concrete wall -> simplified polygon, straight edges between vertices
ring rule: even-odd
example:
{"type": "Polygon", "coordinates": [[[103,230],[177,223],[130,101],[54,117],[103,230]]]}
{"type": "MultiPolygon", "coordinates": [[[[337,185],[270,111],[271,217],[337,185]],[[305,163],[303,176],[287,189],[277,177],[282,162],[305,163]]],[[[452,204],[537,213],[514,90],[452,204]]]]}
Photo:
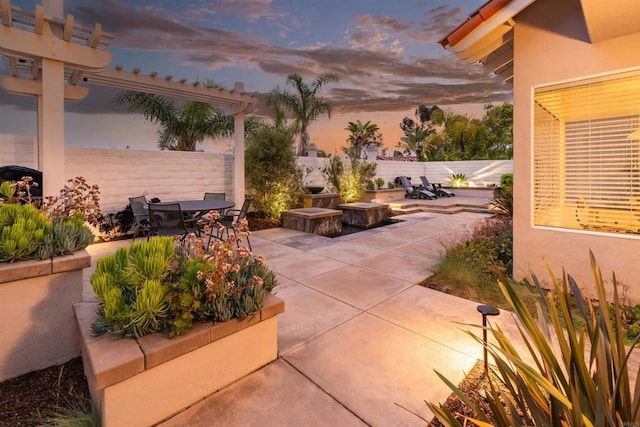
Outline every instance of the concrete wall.
{"type": "Polygon", "coordinates": [[[638,47],[640,43],[640,33],[592,44],[589,41],[578,0],[561,1],[539,0],[516,17],[514,59],[515,66],[514,73],[514,204],[515,208],[514,225],[514,272],[517,278],[529,276],[529,271],[534,271],[539,279],[550,280],[541,257],[547,259],[557,277],[561,275],[563,266],[583,286],[591,285],[592,281],[587,250],[593,250],[606,280],[611,281],[611,272],[615,271],[617,279],[629,287],[629,296],[640,301],[640,264],[636,259],[640,243],[639,236],[597,233],[581,231],[543,229],[533,227],[531,198],[533,191],[531,179],[532,133],[532,87],[538,85],[579,78],[620,69],[640,66],[638,47]]]}

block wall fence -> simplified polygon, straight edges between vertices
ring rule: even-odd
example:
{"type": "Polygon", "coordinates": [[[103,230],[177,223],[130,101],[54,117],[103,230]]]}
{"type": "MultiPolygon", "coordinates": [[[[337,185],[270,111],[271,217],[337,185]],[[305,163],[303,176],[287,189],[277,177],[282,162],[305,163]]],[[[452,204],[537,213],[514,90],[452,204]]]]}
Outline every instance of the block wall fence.
{"type": "MultiPolygon", "coordinates": [[[[123,209],[128,203],[128,197],[144,195],[148,198],[157,197],[162,200],[189,199],[200,199],[205,191],[227,193],[227,199],[234,199],[233,178],[233,154],[163,151],[146,151],[76,147],[66,146],[65,151],[65,173],[68,178],[83,176],[89,184],[97,184],[100,188],[101,208],[103,212],[114,212],[123,209]]],[[[498,185],[501,174],[514,171],[512,160],[457,161],[453,162],[411,162],[378,160],[376,177],[381,177],[387,182],[393,181],[396,176],[403,175],[411,177],[414,183],[420,183],[419,176],[424,175],[432,182],[447,183],[450,176],[455,173],[464,173],[474,186],[498,185]]],[[[0,166],[14,164],[37,168],[37,155],[34,138],[0,134],[0,166]]],[[[298,164],[305,169],[305,183],[309,185],[327,185],[321,171],[328,163],[328,158],[299,157],[298,164]]]]}

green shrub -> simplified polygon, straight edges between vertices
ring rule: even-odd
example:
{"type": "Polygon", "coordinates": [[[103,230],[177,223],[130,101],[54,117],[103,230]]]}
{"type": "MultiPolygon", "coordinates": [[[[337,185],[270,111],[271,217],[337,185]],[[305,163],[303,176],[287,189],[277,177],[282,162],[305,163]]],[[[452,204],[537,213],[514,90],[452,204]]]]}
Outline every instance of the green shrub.
{"type": "Polygon", "coordinates": [[[500,180],[500,186],[503,187],[513,187],[513,173],[505,173],[501,175],[500,180]]]}
{"type": "MultiPolygon", "coordinates": [[[[625,347],[622,335],[615,332],[620,329],[622,320],[616,280],[613,275],[613,302],[597,304],[582,296],[581,288],[570,275],[564,274],[558,280],[549,268],[552,290],[546,294],[534,274],[533,280],[540,297],[537,307],[537,321],[509,282],[499,282],[500,287],[518,321],[518,329],[526,346],[516,348],[500,328],[488,326],[496,344],[487,344],[487,349],[495,361],[496,376],[490,375],[490,390],[486,390],[493,424],[500,426],[527,425],[550,426],[570,425],[583,426],[618,426],[640,422],[640,401],[637,387],[632,393],[628,361],[633,350],[625,347]],[[575,318],[572,309],[575,305],[580,319],[575,318]],[[510,397],[498,390],[509,390],[510,397]]],[[[488,423],[490,419],[470,399],[442,375],[438,374],[460,398],[474,411],[476,419],[468,419],[475,424],[488,423]]],[[[599,301],[606,301],[604,280],[592,253],[589,254],[597,293],[599,301]]],[[[427,404],[442,423],[451,426],[462,426],[451,412],[433,403],[427,404]]],[[[482,345],[482,337],[469,332],[482,345]]],[[[634,382],[640,385],[640,370],[634,382]]]]}
{"type": "Polygon", "coordinates": [[[377,177],[374,182],[376,186],[377,189],[379,189],[383,188],[385,182],[384,178],[380,177],[377,177]]]}
{"type": "MultiPolygon", "coordinates": [[[[513,239],[512,222],[510,218],[502,217],[496,217],[477,222],[467,235],[449,242],[444,242],[445,253],[440,263],[444,266],[446,264],[463,266],[468,265],[467,269],[478,272],[475,283],[494,285],[497,279],[504,276],[511,276],[513,263],[512,259],[513,245],[513,239]]],[[[446,271],[440,269],[440,264],[436,273],[446,276],[446,271]]]]}
{"type": "Polygon", "coordinates": [[[303,187],[303,170],[297,166],[295,155],[292,148],[294,137],[293,133],[285,129],[273,127],[264,125],[248,138],[245,154],[245,169],[248,182],[255,190],[253,206],[256,210],[264,212],[267,216],[273,219],[279,219],[282,212],[298,205],[300,194],[304,192],[303,187]]]}
{"type": "MultiPolygon", "coordinates": [[[[118,249],[115,253],[100,259],[95,272],[91,278],[91,284],[100,303],[100,318],[91,326],[95,332],[107,332],[139,337],[168,327],[170,337],[182,334],[189,330],[195,321],[207,321],[222,322],[234,318],[242,318],[260,310],[266,293],[271,291],[277,284],[276,276],[265,266],[262,257],[255,257],[243,245],[237,249],[233,233],[226,242],[215,238],[209,248],[204,247],[209,237],[206,233],[201,237],[190,235],[182,243],[176,243],[171,237],[155,237],[146,242],[134,242],[128,247],[118,249]]],[[[238,233],[246,233],[246,220],[239,228],[238,233]]]]}
{"type": "Polygon", "coordinates": [[[339,157],[335,156],[330,161],[328,166],[323,169],[323,174],[327,180],[330,190],[340,193],[342,203],[357,201],[363,199],[365,186],[375,176],[377,164],[364,162],[357,159],[352,159],[349,167],[346,167],[339,157]]]}

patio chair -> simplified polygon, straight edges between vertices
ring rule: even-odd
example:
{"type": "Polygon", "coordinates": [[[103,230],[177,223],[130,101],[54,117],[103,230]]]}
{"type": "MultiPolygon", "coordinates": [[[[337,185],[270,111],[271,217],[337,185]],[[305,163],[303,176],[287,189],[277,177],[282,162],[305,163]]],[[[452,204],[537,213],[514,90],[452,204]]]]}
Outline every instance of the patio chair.
{"type": "MultiPolygon", "coordinates": [[[[205,192],[204,195],[204,200],[226,200],[226,193],[222,192],[205,192]]],[[[225,210],[219,210],[220,216],[224,216],[225,214],[225,210]]],[[[208,215],[203,216],[206,218],[207,216],[208,215]]]]}
{"type": "Polygon", "coordinates": [[[180,203],[165,203],[161,204],[149,203],[149,216],[150,232],[148,238],[152,235],[157,236],[171,236],[180,235],[182,241],[191,232],[199,234],[199,230],[195,225],[193,221],[185,218],[180,207],[180,203]]]}
{"type": "MultiPolygon", "coordinates": [[[[246,197],[241,208],[242,209],[231,209],[227,210],[225,216],[220,218],[218,222],[224,226],[223,232],[229,233],[229,230],[233,230],[234,234],[237,231],[233,228],[233,224],[245,218],[247,214],[253,199],[252,197],[246,197]]],[[[248,236],[246,236],[248,246],[250,250],[252,250],[250,241],[248,236]]]]}
{"type": "Polygon", "coordinates": [[[456,194],[446,189],[442,188],[442,184],[438,183],[431,184],[425,176],[420,176],[421,181],[424,188],[434,193],[438,196],[443,197],[452,197],[456,194]]]}
{"type": "Polygon", "coordinates": [[[409,179],[405,176],[401,176],[399,177],[401,185],[405,188],[405,198],[418,198],[433,199],[437,198],[436,194],[426,189],[415,187],[410,183],[409,179]]]}
{"type": "Polygon", "coordinates": [[[133,226],[136,227],[135,234],[134,232],[133,240],[140,235],[149,235],[150,231],[149,217],[148,208],[148,202],[145,196],[140,196],[136,197],[129,197],[130,207],[132,211],[134,218],[134,222],[133,226]]]}

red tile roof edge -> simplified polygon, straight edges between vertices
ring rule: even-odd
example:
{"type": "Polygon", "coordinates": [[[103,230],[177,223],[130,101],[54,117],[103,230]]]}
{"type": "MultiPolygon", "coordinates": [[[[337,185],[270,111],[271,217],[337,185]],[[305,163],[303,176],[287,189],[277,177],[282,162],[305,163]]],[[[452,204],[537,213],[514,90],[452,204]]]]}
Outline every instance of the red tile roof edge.
{"type": "Polygon", "coordinates": [[[482,23],[494,15],[513,0],[490,0],[468,16],[467,20],[466,20],[439,41],[438,42],[444,49],[447,45],[454,46],[458,43],[478,27],[482,23]]]}

